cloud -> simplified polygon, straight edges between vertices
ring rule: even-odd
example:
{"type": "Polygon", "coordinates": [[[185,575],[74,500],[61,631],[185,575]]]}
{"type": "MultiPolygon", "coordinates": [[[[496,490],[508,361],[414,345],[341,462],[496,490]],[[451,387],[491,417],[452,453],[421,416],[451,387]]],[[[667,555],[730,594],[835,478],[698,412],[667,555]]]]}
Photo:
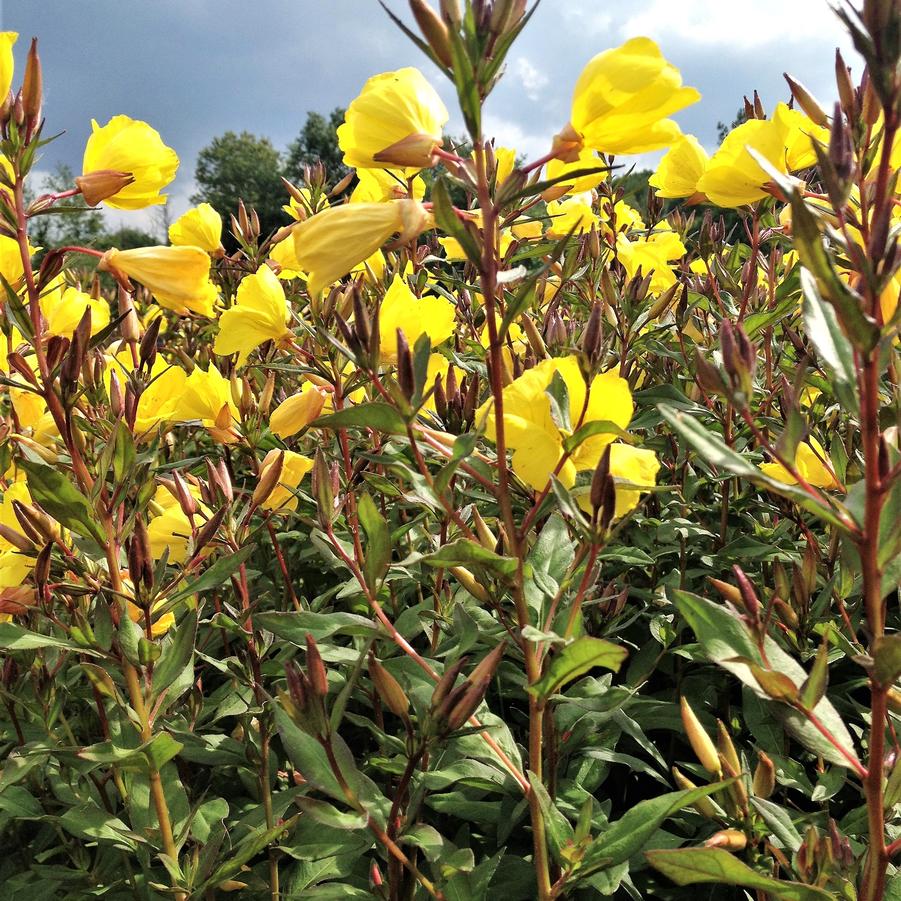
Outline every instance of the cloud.
{"type": "Polygon", "coordinates": [[[519,56],[513,61],[512,72],[519,80],[528,98],[532,100],[538,100],[543,88],[547,86],[549,80],[547,75],[533,64],[530,60],[523,56],[519,56]]]}
{"type": "Polygon", "coordinates": [[[486,135],[495,139],[497,146],[514,148],[518,154],[530,159],[536,158],[546,153],[550,147],[551,133],[538,133],[525,130],[520,123],[487,112],[484,123],[484,131],[486,135]]]}

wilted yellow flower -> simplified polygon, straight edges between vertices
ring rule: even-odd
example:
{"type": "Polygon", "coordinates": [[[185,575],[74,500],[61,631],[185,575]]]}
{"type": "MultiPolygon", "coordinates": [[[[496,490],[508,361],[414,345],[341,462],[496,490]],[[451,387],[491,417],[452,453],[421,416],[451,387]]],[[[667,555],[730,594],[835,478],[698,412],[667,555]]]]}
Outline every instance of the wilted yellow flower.
{"type": "Polygon", "coordinates": [[[214,316],[214,306],[218,296],[217,288],[209,279],[210,261],[208,254],[198,246],[154,246],[121,251],[113,249],[106,252],[97,269],[115,270],[143,284],[153,295],[159,304],[182,315],[192,312],[209,317],[214,316]]]}
{"type": "Polygon", "coordinates": [[[399,233],[398,242],[407,242],[430,226],[432,218],[420,202],[410,199],[383,203],[347,204],[322,211],[294,228],[293,235],[296,257],[301,269],[309,272],[308,291],[315,295],[347,273],[357,264],[368,258],[384,245],[393,234],[399,233]]]}
{"type": "Polygon", "coordinates": [[[282,284],[272,270],[264,264],[252,275],[246,276],[238,287],[235,304],[220,315],[220,329],[215,340],[213,350],[215,354],[226,355],[238,352],[238,366],[244,365],[250,352],[265,342],[270,341],[283,345],[290,343],[293,337],[286,324],[291,314],[282,284]]]}
{"type": "MultiPolygon", "coordinates": [[[[623,429],[629,424],[633,410],[633,402],[627,382],[614,371],[603,372],[593,379],[586,405],[586,384],[579,367],[578,356],[543,360],[503,389],[505,439],[512,452],[512,468],[519,478],[536,490],[543,489],[564,455],[563,441],[580,426],[595,421],[609,421],[623,429]],[[554,380],[558,374],[569,392],[568,425],[560,425],[554,420],[547,390],[554,380]]],[[[565,487],[575,485],[577,471],[596,468],[606,447],[616,436],[612,434],[598,434],[588,438],[563,462],[557,477],[565,487]]],[[[486,438],[494,441],[495,431],[493,400],[489,399],[477,410],[476,423],[485,422],[486,438]]]]}
{"type": "Polygon", "coordinates": [[[223,251],[221,243],[222,227],[222,220],[217,211],[208,203],[202,203],[190,209],[169,226],[168,234],[171,245],[182,246],[197,246],[209,253],[219,253],[223,251]]]}
{"type": "Polygon", "coordinates": [[[691,135],[682,135],[662,158],[656,170],[649,179],[649,184],[656,189],[657,195],[662,198],[678,198],[689,197],[696,193],[698,182],[705,171],[709,158],[697,138],[691,135]]]}
{"type": "Polygon", "coordinates": [[[345,165],[358,169],[394,167],[404,169],[407,177],[433,164],[434,150],[442,143],[442,129],[450,115],[437,93],[417,68],[408,67],[374,76],[367,81],[358,97],[352,101],[345,114],[345,122],[336,130],[345,165]]]}
{"type": "MultiPolygon", "coordinates": [[[[591,148],[583,148],[571,162],[565,162],[559,159],[552,159],[546,164],[544,180],[551,180],[564,177],[581,170],[600,168],[603,164],[591,148]]],[[[582,194],[596,188],[606,177],[606,171],[600,171],[594,173],[567,178],[542,192],[542,197],[547,201],[553,200],[565,194],[582,194]]]]}
{"type": "Polygon", "coordinates": [[[164,144],[158,132],[146,123],[123,115],[111,117],[105,127],[92,120],[92,133],[87,142],[83,162],[83,175],[97,171],[108,170],[133,175],[134,181],[104,200],[112,208],[133,210],[166,203],[167,197],[158,193],[174,179],[179,163],[178,157],[174,150],[164,144]]]}
{"type": "Polygon", "coordinates": [[[313,460],[303,455],[289,451],[272,450],[265,456],[260,469],[260,481],[264,479],[269,468],[274,465],[279,455],[284,454],[283,463],[278,483],[261,505],[264,509],[282,512],[293,511],[297,506],[297,498],[293,492],[313,466],[313,460]]]}
{"type": "Polygon", "coordinates": [[[183,422],[198,420],[219,440],[226,442],[236,439],[232,427],[233,422],[239,420],[239,412],[232,397],[231,383],[211,364],[207,371],[196,367],[187,377],[183,391],[178,401],[173,421],[183,422]]]}
{"type": "Polygon", "coordinates": [[[561,239],[572,232],[577,235],[590,231],[593,224],[599,220],[592,206],[591,193],[575,194],[565,199],[550,201],[547,205],[547,214],[550,220],[547,229],[548,236],[561,239]]]}
{"type": "Polygon", "coordinates": [[[272,413],[270,417],[270,429],[274,434],[283,439],[287,439],[305,428],[321,414],[329,395],[325,390],[308,382],[300,391],[284,400],[272,413]]]}
{"type": "Polygon", "coordinates": [[[559,158],[570,162],[584,146],[608,154],[634,154],[659,149],[673,143],[681,133],[677,124],[667,117],[700,99],[700,94],[693,88],[683,87],[680,71],[665,59],[655,42],[645,37],[638,37],[594,57],[583,70],[574,89],[570,122],[553,142],[559,158]]]}
{"type": "Polygon", "coordinates": [[[455,325],[455,306],[443,297],[428,294],[419,298],[415,296],[401,275],[396,274],[381,304],[379,311],[379,327],[381,356],[383,360],[392,362],[397,360],[397,330],[401,329],[411,349],[421,335],[427,334],[433,347],[440,344],[452,335],[455,325]]]}
{"type": "Polygon", "coordinates": [[[407,181],[403,170],[383,169],[360,169],[357,173],[358,183],[350,197],[350,203],[383,202],[411,197],[416,200],[422,200],[425,193],[425,184],[420,176],[415,176],[412,180],[412,193],[408,192],[407,181]]]}
{"type": "MultiPolygon", "coordinates": [[[[794,466],[800,476],[809,484],[815,487],[830,489],[836,489],[840,487],[833,473],[830,459],[820,443],[814,437],[809,437],[806,441],[799,444],[795,455],[794,466]]],[[[791,485],[798,483],[793,475],[778,461],[760,464],[760,469],[768,476],[782,483],[791,485]]]]}
{"type": "Polygon", "coordinates": [[[91,334],[93,335],[104,329],[110,322],[110,312],[108,304],[102,299],[95,300],[88,294],[70,286],[66,286],[62,277],[58,277],[44,292],[40,298],[40,305],[46,324],[46,333],[49,337],[54,335],[71,338],[86,310],[91,309],[91,334]]]}
{"type": "Polygon", "coordinates": [[[19,35],[15,31],[0,32],[0,103],[5,102],[10,92],[14,74],[14,60],[12,48],[19,35]]]}

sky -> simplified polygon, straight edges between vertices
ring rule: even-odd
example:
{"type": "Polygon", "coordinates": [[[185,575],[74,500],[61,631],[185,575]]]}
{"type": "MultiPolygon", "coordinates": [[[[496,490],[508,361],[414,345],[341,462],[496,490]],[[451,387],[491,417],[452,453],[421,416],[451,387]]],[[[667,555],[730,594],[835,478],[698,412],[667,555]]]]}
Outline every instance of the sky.
{"type": "MultiPolygon", "coordinates": [[[[0,0],[0,28],[21,33],[16,49],[16,85],[20,80],[29,38],[37,35],[44,74],[46,134],[65,133],[45,149],[38,169],[47,171],[64,161],[78,171],[92,117],[102,124],[120,112],[151,123],[182,159],[178,176],[168,190],[174,217],[188,208],[197,153],[214,137],[228,130],[254,132],[283,149],[297,136],[308,111],[326,112],[350,103],[370,75],[408,65],[420,66],[451,110],[450,134],[464,132],[450,83],[393,24],[374,0],[123,0],[0,0]]],[[[768,111],[789,94],[781,73],[786,70],[825,103],[834,97],[834,51],[838,45],[858,75],[861,64],[826,0],[543,0],[509,55],[506,75],[486,102],[485,133],[530,158],[546,153],[551,138],[567,121],[572,88],[584,64],[597,53],[641,34],[657,40],[667,58],[681,69],[683,81],[701,91],[702,101],[675,116],[685,132],[695,133],[708,150],[715,150],[718,121],[732,122],[744,94],[758,90],[768,111]]],[[[112,222],[147,227],[152,222],[147,212],[111,213],[112,222]]],[[[385,0],[395,14],[410,20],[405,0],[385,0]]]]}

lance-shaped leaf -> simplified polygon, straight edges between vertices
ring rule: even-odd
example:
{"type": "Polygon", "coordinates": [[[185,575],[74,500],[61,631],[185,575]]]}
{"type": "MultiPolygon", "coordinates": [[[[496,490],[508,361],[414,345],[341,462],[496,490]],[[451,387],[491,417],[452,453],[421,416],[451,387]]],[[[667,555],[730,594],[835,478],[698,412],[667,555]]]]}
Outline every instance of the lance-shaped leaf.
{"type": "Polygon", "coordinates": [[[543,676],[529,688],[530,693],[540,698],[546,698],[574,679],[599,666],[617,672],[628,654],[627,648],[602,639],[585,636],[574,641],[552,658],[543,676]]]}

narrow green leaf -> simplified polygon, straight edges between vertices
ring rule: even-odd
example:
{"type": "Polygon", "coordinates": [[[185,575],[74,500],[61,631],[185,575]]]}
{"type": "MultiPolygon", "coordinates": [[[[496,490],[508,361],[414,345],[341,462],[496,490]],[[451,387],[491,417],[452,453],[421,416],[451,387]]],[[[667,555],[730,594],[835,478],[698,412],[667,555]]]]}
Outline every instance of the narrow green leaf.
{"type": "Polygon", "coordinates": [[[339,429],[346,428],[369,428],[389,434],[406,434],[406,425],[400,413],[393,407],[385,403],[377,402],[369,402],[355,405],[319,418],[312,423],[312,427],[319,428],[339,429]]]}
{"type": "Polygon", "coordinates": [[[546,698],[574,679],[597,667],[603,667],[617,672],[628,654],[627,648],[605,640],[586,636],[575,640],[552,658],[543,676],[529,688],[530,693],[540,698],[546,698]]]}

